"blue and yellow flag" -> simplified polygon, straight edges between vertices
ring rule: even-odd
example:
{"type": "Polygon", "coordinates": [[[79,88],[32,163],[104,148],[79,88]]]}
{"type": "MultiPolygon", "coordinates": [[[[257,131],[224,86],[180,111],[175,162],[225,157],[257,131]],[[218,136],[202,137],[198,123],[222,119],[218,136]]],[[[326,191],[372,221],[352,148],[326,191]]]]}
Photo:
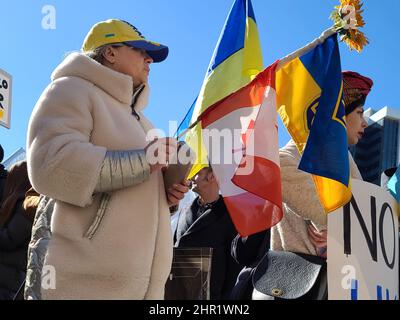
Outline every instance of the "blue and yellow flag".
{"type": "Polygon", "coordinates": [[[299,169],[312,174],[320,200],[326,212],[331,212],[344,205],[351,199],[351,185],[345,115],[343,100],[343,90],[341,64],[337,37],[335,33],[323,42],[283,65],[277,72],[277,78],[276,82],[278,110],[284,123],[302,155],[299,169]]]}
{"type": "MultiPolygon", "coordinates": [[[[263,70],[263,62],[257,26],[251,0],[235,0],[220,36],[208,69],[199,95],[179,127],[177,133],[178,135],[198,121],[200,115],[209,107],[249,83],[259,72],[263,70]]],[[[201,128],[201,123],[197,123],[186,135],[185,140],[188,144],[197,153],[197,159],[188,178],[193,176],[203,168],[208,166],[207,152],[202,139],[201,128]]]]}

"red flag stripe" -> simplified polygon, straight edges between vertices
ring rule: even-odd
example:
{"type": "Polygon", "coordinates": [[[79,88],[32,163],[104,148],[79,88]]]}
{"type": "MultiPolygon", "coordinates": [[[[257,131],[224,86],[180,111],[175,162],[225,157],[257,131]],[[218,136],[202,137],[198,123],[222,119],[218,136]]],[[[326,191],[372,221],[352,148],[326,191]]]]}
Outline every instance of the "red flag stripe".
{"type": "Polygon", "coordinates": [[[262,102],[264,98],[264,95],[267,85],[275,89],[275,76],[271,75],[275,73],[275,69],[278,63],[278,61],[257,75],[255,79],[247,85],[216,103],[208,108],[199,118],[202,122],[202,128],[206,128],[212,123],[222,118],[228,114],[238,109],[259,106],[262,102]]]}
{"type": "Polygon", "coordinates": [[[224,201],[227,207],[233,222],[240,235],[244,237],[263,231],[277,224],[282,218],[283,214],[281,208],[268,201],[261,198],[256,195],[247,192],[234,196],[224,197],[224,201]],[[252,214],[243,214],[244,211],[252,214]]]}
{"type": "Polygon", "coordinates": [[[245,155],[239,168],[253,163],[253,169],[251,174],[241,175],[236,174],[232,179],[233,183],[241,188],[273,203],[279,207],[283,206],[281,200],[282,199],[281,184],[276,182],[281,180],[280,167],[272,161],[265,158],[249,155],[245,155]]]}

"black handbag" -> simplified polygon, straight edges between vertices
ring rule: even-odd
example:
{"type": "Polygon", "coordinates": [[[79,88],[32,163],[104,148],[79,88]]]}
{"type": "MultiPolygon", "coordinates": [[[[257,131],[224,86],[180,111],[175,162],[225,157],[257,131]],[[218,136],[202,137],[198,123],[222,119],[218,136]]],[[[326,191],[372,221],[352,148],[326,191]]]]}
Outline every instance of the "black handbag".
{"type": "Polygon", "coordinates": [[[290,299],[313,300],[327,300],[327,270],[326,259],[320,257],[305,254],[282,251],[268,251],[257,266],[253,275],[253,300],[279,300],[290,299]]]}

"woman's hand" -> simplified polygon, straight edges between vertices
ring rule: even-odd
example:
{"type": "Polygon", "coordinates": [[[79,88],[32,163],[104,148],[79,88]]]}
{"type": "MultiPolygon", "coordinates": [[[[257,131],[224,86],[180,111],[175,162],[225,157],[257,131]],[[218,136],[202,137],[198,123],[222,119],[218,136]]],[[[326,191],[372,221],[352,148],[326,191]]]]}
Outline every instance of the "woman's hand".
{"type": "Polygon", "coordinates": [[[316,249],[318,257],[319,256],[325,258],[327,258],[327,230],[318,231],[311,223],[308,227],[308,231],[309,239],[316,249]]]}
{"type": "Polygon", "coordinates": [[[172,207],[178,205],[180,201],[184,198],[185,195],[189,190],[190,181],[186,181],[183,183],[179,184],[175,184],[170,188],[167,191],[167,198],[169,207],[172,207]]]}
{"type": "Polygon", "coordinates": [[[167,166],[171,159],[177,152],[177,140],[173,138],[157,138],[149,144],[145,149],[146,159],[149,164],[150,168],[150,173],[160,170],[167,166]]]}

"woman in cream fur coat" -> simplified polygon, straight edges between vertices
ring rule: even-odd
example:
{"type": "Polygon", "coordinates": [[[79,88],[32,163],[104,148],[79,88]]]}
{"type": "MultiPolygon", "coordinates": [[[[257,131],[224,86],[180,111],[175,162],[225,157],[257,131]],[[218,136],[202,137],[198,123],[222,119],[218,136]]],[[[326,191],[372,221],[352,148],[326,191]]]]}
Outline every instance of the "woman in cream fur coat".
{"type": "Polygon", "coordinates": [[[82,53],[72,53],[53,71],[51,84],[46,88],[35,107],[30,120],[27,140],[29,173],[32,184],[38,192],[56,200],[51,226],[52,235],[44,264],[46,280],[42,282],[42,298],[47,299],[163,299],[165,284],[172,264],[172,237],[170,227],[170,207],[176,205],[188,189],[185,185],[179,185],[165,192],[161,170],[166,164],[165,160],[176,151],[176,142],[169,138],[159,139],[149,144],[145,136],[153,127],[143,114],[149,94],[147,82],[151,63],[164,61],[168,54],[168,48],[146,40],[135,27],[121,20],[108,20],[96,24],[90,31],[85,40],[82,53]],[[160,158],[149,158],[149,149],[160,158]]]}

